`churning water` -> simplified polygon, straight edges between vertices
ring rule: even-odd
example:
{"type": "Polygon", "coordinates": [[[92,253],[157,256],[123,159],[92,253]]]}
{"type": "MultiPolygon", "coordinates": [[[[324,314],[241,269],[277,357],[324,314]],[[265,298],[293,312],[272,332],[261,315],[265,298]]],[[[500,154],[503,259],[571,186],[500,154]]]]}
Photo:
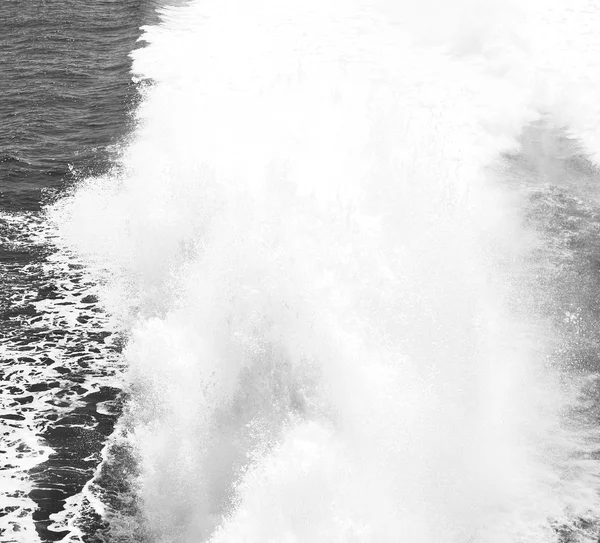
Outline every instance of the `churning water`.
{"type": "Polygon", "coordinates": [[[598,377],[600,178],[594,164],[600,157],[600,32],[600,12],[591,1],[562,2],[326,0],[201,0],[163,9],[160,24],[143,29],[145,46],[133,52],[133,72],[142,94],[133,134],[110,173],[80,181],[75,190],[48,209],[48,221],[56,226],[65,257],[73,253],[84,259],[102,305],[128,339],[124,349],[126,406],[96,476],[97,510],[104,520],[102,540],[192,543],[387,543],[519,543],[597,541],[600,534],[598,487],[598,377]]]}

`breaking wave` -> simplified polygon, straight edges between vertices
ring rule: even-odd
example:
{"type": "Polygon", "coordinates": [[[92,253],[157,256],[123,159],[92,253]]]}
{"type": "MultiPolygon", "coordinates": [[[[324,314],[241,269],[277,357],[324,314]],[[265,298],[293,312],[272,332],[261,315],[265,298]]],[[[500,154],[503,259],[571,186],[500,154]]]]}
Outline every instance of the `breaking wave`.
{"type": "Polygon", "coordinates": [[[597,534],[596,434],[581,410],[581,386],[593,373],[577,373],[559,358],[558,329],[544,302],[557,294],[539,286],[552,258],[551,243],[526,217],[531,191],[540,189],[551,166],[540,152],[522,146],[526,128],[539,125],[550,138],[565,130],[594,161],[598,156],[599,82],[589,75],[590,57],[599,14],[583,2],[528,4],[496,1],[414,2],[293,0],[248,2],[204,0],[162,10],[161,23],[144,29],[145,47],[134,51],[134,73],[143,94],[135,132],[111,174],[81,182],[75,192],[48,210],[64,241],[98,270],[99,298],[130,338],[124,351],[130,399],[119,430],[137,463],[128,488],[139,504],[135,513],[112,510],[112,541],[135,536],[158,542],[483,542],[591,541],[597,534]],[[507,156],[517,157],[519,176],[509,174],[507,156]]]}

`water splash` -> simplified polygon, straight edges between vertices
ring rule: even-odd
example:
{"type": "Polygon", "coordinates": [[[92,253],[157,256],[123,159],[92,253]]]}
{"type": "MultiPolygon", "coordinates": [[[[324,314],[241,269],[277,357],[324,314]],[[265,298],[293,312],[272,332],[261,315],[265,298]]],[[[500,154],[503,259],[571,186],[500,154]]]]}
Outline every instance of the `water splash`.
{"type": "Polygon", "coordinates": [[[536,12],[501,3],[414,6],[381,2],[195,2],[162,12],[163,24],[145,29],[146,47],[134,52],[134,73],[147,84],[135,134],[113,174],[87,181],[50,211],[65,239],[102,268],[103,302],[131,334],[126,354],[132,398],[126,417],[129,439],[139,456],[139,495],[151,541],[291,541],[558,542],[562,518],[580,518],[598,506],[587,462],[574,469],[585,435],[566,424],[564,415],[577,395],[561,384],[559,371],[547,364],[552,329],[531,299],[532,255],[541,242],[521,221],[525,197],[508,189],[498,166],[501,154],[519,151],[521,130],[561,104],[539,91],[548,70],[532,39],[536,12]]]}

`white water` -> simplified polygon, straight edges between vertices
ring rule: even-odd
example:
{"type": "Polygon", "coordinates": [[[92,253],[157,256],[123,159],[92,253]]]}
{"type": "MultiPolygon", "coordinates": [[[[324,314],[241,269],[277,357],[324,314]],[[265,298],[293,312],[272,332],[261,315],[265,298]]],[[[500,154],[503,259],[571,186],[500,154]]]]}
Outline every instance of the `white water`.
{"type": "Polygon", "coordinates": [[[490,1],[424,2],[269,0],[250,2],[207,0],[165,10],[162,25],[145,29],[146,47],[133,53],[136,78],[151,80],[138,113],[139,125],[113,175],[87,181],[51,211],[67,241],[105,270],[103,301],[131,332],[126,354],[133,397],[128,415],[142,470],[139,489],[147,524],[156,542],[274,542],[548,542],[558,538],[551,524],[599,510],[590,466],[573,461],[584,435],[566,425],[561,413],[575,400],[545,363],[551,329],[527,307],[528,256],[538,241],[520,225],[521,199],[506,188],[495,168],[502,152],[517,151],[520,131],[543,116],[572,129],[592,156],[598,156],[599,84],[588,71],[600,14],[570,1],[567,7],[490,1]]]}

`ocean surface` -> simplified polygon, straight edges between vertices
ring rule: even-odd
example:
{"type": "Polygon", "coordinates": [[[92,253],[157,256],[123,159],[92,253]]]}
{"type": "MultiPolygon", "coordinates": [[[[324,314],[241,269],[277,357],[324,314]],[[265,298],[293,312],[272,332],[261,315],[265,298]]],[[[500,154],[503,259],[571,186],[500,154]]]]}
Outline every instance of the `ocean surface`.
{"type": "Polygon", "coordinates": [[[102,1],[4,1],[0,18],[0,76],[1,82],[0,119],[0,257],[1,419],[0,540],[28,542],[66,540],[66,533],[78,533],[65,525],[74,513],[93,535],[98,530],[97,515],[82,513],[86,503],[84,486],[92,479],[100,461],[107,436],[113,431],[121,382],[111,380],[122,365],[117,354],[119,348],[102,310],[97,306],[96,285],[86,279],[83,267],[74,256],[59,255],[54,235],[43,216],[43,207],[74,186],[79,178],[108,171],[133,125],[131,114],[140,99],[130,75],[130,51],[135,48],[141,25],[156,21],[155,6],[146,0],[102,1]],[[66,517],[49,532],[50,514],[64,512],[66,517]]]}
{"type": "Polygon", "coordinates": [[[0,20],[0,540],[7,543],[199,543],[598,543],[600,532],[600,8],[590,0],[509,1],[263,0],[195,0],[169,3],[147,0],[5,0],[0,20]]]}

